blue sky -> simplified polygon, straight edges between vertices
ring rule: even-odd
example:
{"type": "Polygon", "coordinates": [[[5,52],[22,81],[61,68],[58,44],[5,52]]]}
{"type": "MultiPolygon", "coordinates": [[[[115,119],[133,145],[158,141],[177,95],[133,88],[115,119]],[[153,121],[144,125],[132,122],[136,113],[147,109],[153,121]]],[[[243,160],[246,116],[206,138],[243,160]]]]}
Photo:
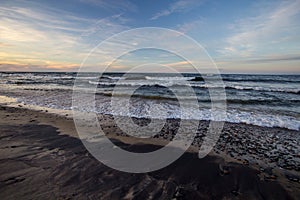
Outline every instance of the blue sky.
{"type": "MultiPolygon", "coordinates": [[[[161,1],[157,0],[147,1],[136,0],[132,1],[122,0],[109,1],[101,0],[24,1],[17,0],[1,1],[0,8],[0,71],[76,71],[82,61],[98,43],[117,33],[134,28],[147,27],[162,27],[179,31],[194,39],[204,47],[222,72],[229,73],[300,73],[300,0],[280,1],[234,1],[177,0],[161,1]]],[[[137,60],[150,56],[141,53],[127,57],[132,64],[137,60]]],[[[126,62],[119,63],[118,71],[126,70],[126,62]]],[[[106,64],[99,62],[92,64],[102,67],[106,64]]],[[[180,68],[181,71],[189,71],[183,64],[180,68]]],[[[170,66],[177,61],[170,57],[170,66]]],[[[150,58],[157,58],[157,55],[152,53],[150,58]]]]}

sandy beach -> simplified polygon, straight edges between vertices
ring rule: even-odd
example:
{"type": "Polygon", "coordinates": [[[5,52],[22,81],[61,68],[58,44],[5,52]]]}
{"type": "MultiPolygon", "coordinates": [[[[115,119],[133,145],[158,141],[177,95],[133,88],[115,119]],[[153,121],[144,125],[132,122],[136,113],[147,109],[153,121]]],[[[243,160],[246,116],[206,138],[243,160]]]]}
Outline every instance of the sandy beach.
{"type": "MultiPolygon", "coordinates": [[[[174,163],[165,168],[154,172],[142,174],[133,174],[116,171],[102,164],[90,155],[78,138],[72,118],[69,114],[56,113],[49,110],[32,110],[21,104],[12,106],[7,103],[2,103],[0,110],[0,131],[1,135],[0,152],[1,159],[0,192],[0,199],[299,199],[300,195],[299,150],[299,144],[298,132],[279,128],[271,128],[242,124],[234,124],[226,123],[222,134],[212,153],[203,159],[199,159],[195,151],[201,138],[201,129],[205,129],[207,122],[200,122],[198,137],[194,140],[194,146],[174,163]]],[[[113,123],[111,116],[104,116],[102,124],[106,126],[105,132],[115,144],[128,150],[138,152],[155,150],[165,143],[170,136],[165,135],[172,133],[170,129],[153,139],[143,142],[122,135],[113,123]]]]}

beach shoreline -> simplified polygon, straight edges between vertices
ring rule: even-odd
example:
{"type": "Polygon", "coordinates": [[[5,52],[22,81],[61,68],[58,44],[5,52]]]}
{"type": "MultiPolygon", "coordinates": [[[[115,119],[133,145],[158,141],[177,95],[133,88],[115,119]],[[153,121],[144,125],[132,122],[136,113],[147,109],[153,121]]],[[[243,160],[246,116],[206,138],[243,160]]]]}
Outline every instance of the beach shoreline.
{"type": "MultiPolygon", "coordinates": [[[[291,137],[290,133],[296,135],[299,132],[278,128],[271,128],[242,124],[225,123],[223,132],[213,151],[205,159],[198,159],[197,154],[197,149],[195,145],[177,161],[164,169],[155,172],[138,175],[132,179],[151,180],[157,176],[166,180],[160,180],[163,185],[170,185],[170,178],[177,180],[176,186],[167,194],[161,194],[157,191],[155,192],[148,188],[147,191],[170,198],[180,195],[185,197],[189,194],[197,195],[206,198],[226,196],[232,198],[251,198],[249,191],[254,192],[255,197],[267,196],[273,199],[291,198],[298,199],[300,192],[299,173],[297,151],[288,155],[282,166],[280,165],[284,152],[279,151],[272,157],[267,154],[269,150],[261,151],[261,142],[256,138],[258,134],[272,135],[274,150],[281,140],[289,141],[284,137],[291,137]],[[181,182],[181,173],[194,174],[196,178],[191,178],[190,182],[198,186],[193,193],[188,182],[181,182]],[[202,184],[208,182],[210,178],[217,179],[216,183],[210,183],[210,187],[204,189],[202,184]],[[232,187],[241,184],[248,179],[255,181],[241,187],[237,186],[235,191],[232,187]],[[215,192],[214,196],[209,196],[206,190],[215,192]],[[274,188],[278,193],[276,197],[271,195],[274,188]],[[200,170],[208,170],[208,176],[204,175],[200,170]],[[257,146],[248,150],[254,141],[257,146]],[[261,192],[267,188],[273,189],[261,192]],[[264,153],[269,158],[263,157],[264,153]],[[176,169],[181,172],[175,173],[176,169]],[[245,146],[242,150],[241,145],[245,146]]],[[[91,162],[94,167],[100,168],[104,171],[110,171],[112,177],[126,174],[108,168],[92,157],[83,146],[79,139],[70,113],[57,113],[53,110],[27,109],[26,105],[7,103],[0,104],[2,146],[1,179],[2,185],[0,195],[6,199],[14,199],[11,192],[16,188],[25,187],[27,178],[34,183],[40,184],[48,179],[57,178],[56,180],[67,179],[73,176],[72,172],[65,174],[61,167],[65,170],[73,170],[83,156],[89,155],[87,163],[91,162]],[[37,174],[27,173],[27,170],[40,169],[42,165],[40,160],[41,158],[51,170],[44,180],[36,179],[37,174]],[[13,173],[10,166],[19,165],[15,162],[27,163],[36,162],[25,166],[21,169],[16,169],[13,173]],[[60,137],[67,141],[77,141],[70,146],[66,143],[60,143],[60,137]],[[56,160],[56,164],[44,160],[48,156],[56,160]],[[81,153],[78,158],[74,155],[79,147],[81,153]],[[56,146],[56,148],[48,148],[39,141],[51,146],[56,146]],[[30,142],[34,143],[37,137],[37,145],[33,148],[30,142]],[[55,141],[51,140],[52,136],[57,137],[55,141]],[[58,175],[54,175],[53,169],[58,175]]],[[[164,138],[165,134],[160,137],[152,139],[147,142],[140,140],[133,139],[120,133],[112,123],[112,116],[107,115],[103,118],[105,123],[102,124],[109,137],[117,144],[127,144],[128,149],[134,149],[138,151],[143,151],[155,146],[166,145],[168,137],[164,138]]],[[[87,195],[93,196],[101,194],[106,195],[113,195],[115,181],[108,182],[111,191],[107,192],[102,188],[93,188],[93,192],[89,192],[89,188],[84,187],[77,195],[69,191],[64,193],[68,187],[74,187],[75,182],[89,183],[92,179],[78,178],[88,169],[79,167],[79,171],[73,181],[56,186],[55,194],[72,198],[72,194],[83,199],[87,195]]],[[[42,188],[32,185],[31,189],[37,191],[33,193],[26,193],[27,190],[18,189],[19,192],[12,194],[30,197],[53,195],[44,193],[42,188]]],[[[139,187],[139,182],[119,188],[118,198],[134,195],[131,188],[139,187]]],[[[98,176],[99,180],[105,175],[95,174],[89,173],[90,177],[98,176]]],[[[290,140],[298,142],[299,138],[291,138],[290,140]]],[[[201,122],[204,128],[208,122],[201,122]]],[[[286,143],[287,148],[290,143],[286,143]]]]}

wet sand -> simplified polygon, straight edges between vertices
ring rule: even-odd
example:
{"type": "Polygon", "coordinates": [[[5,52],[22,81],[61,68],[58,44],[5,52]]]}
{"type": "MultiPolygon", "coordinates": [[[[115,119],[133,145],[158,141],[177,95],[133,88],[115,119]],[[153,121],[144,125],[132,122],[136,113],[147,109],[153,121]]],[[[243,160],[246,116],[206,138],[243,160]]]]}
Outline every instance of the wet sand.
{"type": "MultiPolygon", "coordinates": [[[[90,155],[78,138],[72,118],[67,114],[63,116],[45,110],[37,111],[25,109],[21,104],[19,108],[0,105],[0,112],[0,199],[7,199],[296,199],[300,199],[299,152],[299,132],[276,128],[266,128],[243,124],[234,124],[226,123],[222,134],[213,152],[203,159],[199,159],[197,154],[193,150],[200,142],[208,122],[200,122],[199,133],[194,142],[194,146],[180,158],[172,164],[165,168],[154,172],[141,174],[133,174],[116,171],[102,164],[90,155]]],[[[169,128],[149,142],[142,142],[131,139],[121,133],[113,123],[111,116],[103,116],[102,124],[106,126],[105,131],[112,139],[116,145],[136,152],[143,151],[150,151],[158,148],[172,137],[173,131],[171,127],[175,127],[176,121],[171,121],[169,128]]]]}

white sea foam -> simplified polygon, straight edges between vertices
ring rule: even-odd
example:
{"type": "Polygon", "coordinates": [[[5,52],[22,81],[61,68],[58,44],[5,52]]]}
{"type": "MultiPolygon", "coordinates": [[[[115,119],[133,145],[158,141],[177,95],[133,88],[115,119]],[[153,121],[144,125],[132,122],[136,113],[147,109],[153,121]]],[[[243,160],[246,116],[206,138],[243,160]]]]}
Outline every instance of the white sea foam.
{"type": "Polygon", "coordinates": [[[266,92],[278,92],[293,93],[298,94],[300,93],[300,89],[299,88],[285,87],[279,87],[277,88],[269,86],[262,87],[253,85],[253,86],[234,85],[232,84],[224,83],[224,85],[217,85],[201,83],[189,82],[184,81],[180,80],[176,81],[169,81],[162,79],[150,79],[146,81],[144,80],[129,80],[118,82],[108,82],[98,81],[100,82],[94,81],[89,81],[90,84],[97,85],[116,86],[114,85],[127,86],[153,86],[158,85],[167,87],[174,86],[191,86],[197,88],[214,88],[225,87],[226,89],[245,90],[252,90],[266,92]]]}
{"type": "MultiPolygon", "coordinates": [[[[113,113],[118,115],[127,116],[141,118],[145,117],[152,118],[158,118],[162,117],[173,118],[187,119],[206,120],[215,120],[217,116],[212,116],[212,111],[209,109],[202,108],[198,110],[192,107],[188,110],[187,114],[182,117],[180,109],[177,105],[173,105],[168,103],[163,103],[159,104],[161,109],[157,110],[157,113],[154,112],[150,113],[147,111],[156,103],[149,101],[142,102],[134,102],[137,103],[131,106],[130,112],[125,112],[119,113],[116,111],[113,113]],[[161,116],[162,110],[166,110],[162,113],[167,113],[167,115],[161,116]]],[[[300,119],[294,117],[281,115],[277,115],[260,112],[242,111],[234,109],[229,109],[231,110],[227,110],[227,117],[224,121],[236,123],[243,123],[256,125],[260,126],[271,127],[280,127],[295,130],[300,130],[300,119]]],[[[110,109],[110,102],[100,102],[97,108],[94,112],[102,113],[107,114],[112,114],[112,111],[110,109]]],[[[123,106],[120,100],[120,107],[123,106]]],[[[85,107],[85,111],[90,109],[85,107]]]]}
{"type": "Polygon", "coordinates": [[[152,80],[167,81],[187,81],[192,80],[196,77],[184,77],[178,76],[164,77],[150,76],[146,76],[144,77],[148,80],[152,80]]]}

